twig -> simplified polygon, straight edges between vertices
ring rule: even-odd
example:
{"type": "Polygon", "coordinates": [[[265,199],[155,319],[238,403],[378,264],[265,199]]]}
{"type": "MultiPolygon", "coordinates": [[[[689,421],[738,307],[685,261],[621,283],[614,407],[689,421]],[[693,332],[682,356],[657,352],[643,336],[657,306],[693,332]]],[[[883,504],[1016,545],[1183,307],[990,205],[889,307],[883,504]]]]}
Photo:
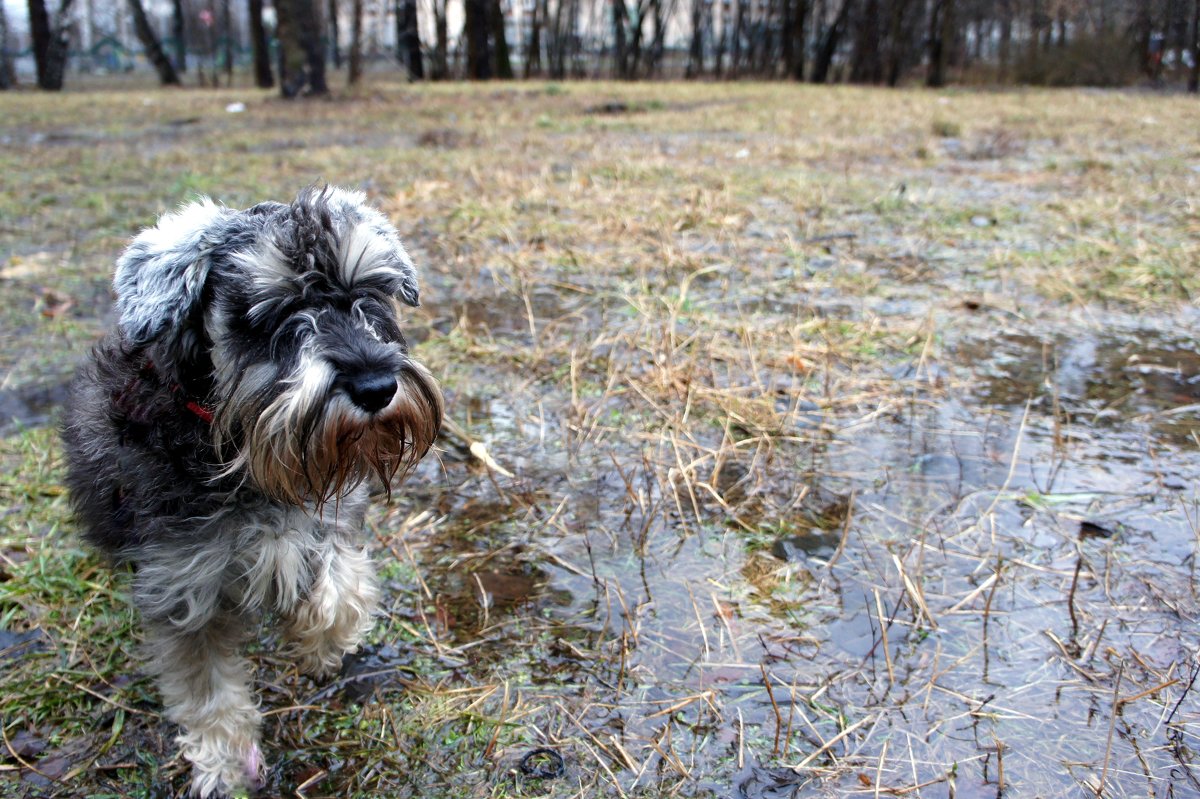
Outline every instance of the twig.
{"type": "Polygon", "coordinates": [[[1118,700],[1118,704],[1122,706],[1131,703],[1140,699],[1158,692],[1166,688],[1174,685],[1180,682],[1179,678],[1175,678],[1131,696],[1122,698],[1118,700]]]}
{"type": "Polygon", "coordinates": [[[826,565],[827,570],[831,570],[842,554],[845,548],[847,541],[851,522],[853,517],[856,497],[856,487],[851,492],[847,502],[847,507],[845,516],[843,522],[839,543],[835,552],[826,565]]]}
{"type": "Polygon", "coordinates": [[[824,753],[858,729],[875,718],[872,716],[866,716],[847,728],[824,744],[822,747],[813,752],[797,765],[791,767],[794,771],[799,771],[805,768],[810,762],[824,753]]]}
{"type": "Polygon", "coordinates": [[[772,752],[773,757],[779,756],[779,744],[782,728],[782,716],[777,702],[770,684],[770,681],[764,664],[760,662],[760,669],[765,687],[774,712],[776,722],[776,726],[772,752]]]}
{"type": "Polygon", "coordinates": [[[1116,720],[1120,708],[1119,695],[1119,689],[1123,674],[1124,662],[1121,660],[1113,690],[1113,701],[1104,759],[1098,787],[1096,789],[1096,797],[1101,797],[1104,791],[1111,754],[1112,743],[1116,720]]]}

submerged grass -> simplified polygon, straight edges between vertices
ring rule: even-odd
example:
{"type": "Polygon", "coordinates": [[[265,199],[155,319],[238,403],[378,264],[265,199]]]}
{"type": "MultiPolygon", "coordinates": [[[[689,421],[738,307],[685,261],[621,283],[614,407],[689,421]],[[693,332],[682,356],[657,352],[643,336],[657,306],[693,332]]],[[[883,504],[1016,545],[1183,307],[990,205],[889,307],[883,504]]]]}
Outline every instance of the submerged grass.
{"type": "Polygon", "coordinates": [[[165,209],[202,193],[239,208],[324,181],[362,188],[397,224],[424,272],[423,303],[405,331],[446,389],[452,423],[439,450],[370,522],[387,598],[371,643],[330,685],[314,685],[276,656],[269,632],[255,649],[273,794],[302,796],[709,796],[1184,795],[1200,788],[1196,767],[1197,519],[1196,203],[1200,146],[1189,98],[1106,92],[935,93],[774,85],[379,85],[327,102],[290,104],[251,90],[169,92],[138,88],[5,96],[0,168],[21,191],[0,195],[0,280],[10,301],[0,317],[0,409],[21,421],[0,437],[0,720],[0,780],[7,796],[159,796],[185,787],[186,773],[135,656],[136,619],[124,600],[128,575],[112,574],[78,544],[61,489],[61,456],[49,420],[66,376],[107,321],[109,267],[129,236],[165,209]],[[565,774],[549,780],[523,772],[522,758],[545,746],[565,756],[565,774]],[[470,454],[479,442],[507,475],[470,454]]]}

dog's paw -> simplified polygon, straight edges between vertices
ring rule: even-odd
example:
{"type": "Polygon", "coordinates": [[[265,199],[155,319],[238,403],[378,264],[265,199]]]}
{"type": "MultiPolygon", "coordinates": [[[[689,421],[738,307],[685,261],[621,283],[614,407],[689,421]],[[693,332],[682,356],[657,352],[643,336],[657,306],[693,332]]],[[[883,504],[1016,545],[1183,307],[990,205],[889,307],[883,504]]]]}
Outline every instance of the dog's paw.
{"type": "Polygon", "coordinates": [[[184,735],[179,740],[184,757],[193,764],[190,794],[198,799],[240,799],[251,796],[264,786],[265,765],[260,749],[256,741],[245,741],[238,743],[217,740],[212,736],[200,736],[184,735]]]}
{"type": "Polygon", "coordinates": [[[326,572],[314,584],[308,596],[291,611],[284,629],[284,637],[290,642],[286,653],[295,660],[300,672],[319,678],[330,677],[338,672],[344,655],[355,651],[363,641],[373,625],[374,612],[379,600],[377,584],[366,553],[347,548],[329,561],[326,572]]]}
{"type": "Polygon", "coordinates": [[[310,651],[303,654],[297,653],[297,667],[301,673],[320,681],[326,680],[338,674],[340,670],[344,654],[354,651],[357,647],[355,646],[345,652],[339,649],[318,651],[310,651]]]}

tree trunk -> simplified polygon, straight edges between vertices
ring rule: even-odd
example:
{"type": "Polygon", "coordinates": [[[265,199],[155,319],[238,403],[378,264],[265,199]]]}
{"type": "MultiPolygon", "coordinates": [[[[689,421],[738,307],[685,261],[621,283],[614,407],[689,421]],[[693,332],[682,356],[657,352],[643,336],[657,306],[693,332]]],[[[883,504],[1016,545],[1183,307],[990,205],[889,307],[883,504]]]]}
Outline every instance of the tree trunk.
{"type": "Polygon", "coordinates": [[[1029,9],[1028,57],[1032,61],[1036,59],[1039,47],[1039,42],[1044,18],[1041,4],[1042,0],[1030,0],[1029,9]]]}
{"type": "Polygon", "coordinates": [[[493,57],[493,74],[498,78],[504,80],[511,80],[514,76],[506,34],[506,25],[501,0],[488,0],[488,14],[491,32],[491,50],[493,57]]]}
{"type": "Polygon", "coordinates": [[[952,43],[953,30],[954,0],[936,0],[930,19],[929,36],[929,69],[926,79],[926,85],[931,88],[940,88],[946,84],[946,68],[952,43]]]}
{"type": "Polygon", "coordinates": [[[722,77],[724,70],[724,57],[728,44],[729,30],[732,23],[732,10],[731,0],[717,0],[720,4],[720,34],[716,39],[714,71],[714,75],[718,78],[722,77]]]}
{"type": "Polygon", "coordinates": [[[881,44],[880,39],[879,17],[880,13],[879,0],[865,0],[865,5],[856,26],[853,48],[850,65],[850,81],[856,83],[879,83],[882,79],[882,71],[880,61],[881,44]]]}
{"type": "Polygon", "coordinates": [[[141,0],[129,0],[129,5],[134,21],[136,33],[143,46],[146,56],[157,71],[161,85],[180,85],[180,79],[173,65],[163,49],[159,40],[149,21],[141,0]]]}
{"type": "Polygon", "coordinates": [[[223,33],[223,56],[225,67],[227,88],[232,86],[234,67],[234,36],[231,0],[221,0],[222,23],[223,33]]]}
{"type": "Polygon", "coordinates": [[[448,48],[448,28],[446,4],[445,0],[433,0],[432,7],[435,19],[435,45],[432,69],[432,79],[437,80],[445,80],[449,78],[448,48]]]}
{"type": "Polygon", "coordinates": [[[619,79],[629,79],[629,60],[627,36],[628,25],[627,20],[627,8],[624,0],[612,0],[612,22],[614,34],[614,76],[619,79]]]}
{"type": "Polygon", "coordinates": [[[362,39],[363,17],[363,0],[352,0],[352,25],[350,50],[348,64],[348,85],[353,86],[361,80],[362,72],[362,39]]]}
{"type": "Polygon", "coordinates": [[[891,0],[886,44],[887,60],[885,81],[889,87],[896,87],[907,67],[910,58],[911,34],[910,24],[912,0],[891,0]]]}
{"type": "Polygon", "coordinates": [[[833,59],[846,24],[854,0],[844,0],[832,24],[825,30],[814,58],[811,82],[816,83],[826,83],[829,78],[829,74],[833,59]]]}
{"type": "Polygon", "coordinates": [[[576,78],[582,79],[587,76],[586,64],[584,60],[583,39],[581,32],[581,17],[583,6],[581,0],[568,0],[568,26],[567,43],[570,49],[571,63],[571,74],[576,78]]]}
{"type": "Polygon", "coordinates": [[[1200,43],[1200,0],[1194,0],[1191,21],[1191,25],[1189,37],[1192,56],[1192,64],[1190,69],[1187,87],[1189,92],[1195,94],[1200,92],[1200,43]]]}
{"type": "Polygon", "coordinates": [[[532,0],[528,5],[530,12],[529,36],[524,47],[524,78],[529,79],[532,75],[541,73],[541,29],[544,23],[546,12],[544,1],[532,0]]]}
{"type": "Polygon", "coordinates": [[[311,95],[324,95],[328,93],[325,72],[325,59],[321,39],[321,24],[315,0],[277,0],[278,36],[280,59],[280,85],[282,97],[290,99],[304,94],[311,95]]]}
{"type": "Polygon", "coordinates": [[[329,26],[331,54],[335,71],[342,67],[342,55],[340,47],[340,16],[337,0],[328,0],[327,7],[329,26]]]}
{"type": "Polygon", "coordinates": [[[48,49],[51,35],[50,19],[43,0],[28,0],[31,42],[36,68],[36,82],[40,88],[48,88],[44,85],[46,80],[46,53],[48,49]]]}
{"type": "Polygon", "coordinates": [[[0,90],[6,90],[16,85],[16,76],[8,47],[9,39],[9,29],[5,5],[0,1],[0,90]]]}
{"type": "Polygon", "coordinates": [[[552,36],[549,46],[548,58],[551,78],[558,80],[565,76],[565,45],[562,21],[564,2],[560,0],[555,5],[555,12],[552,30],[552,36]]]}
{"type": "Polygon", "coordinates": [[[704,59],[703,44],[704,23],[703,18],[703,0],[692,0],[691,13],[691,21],[692,29],[689,48],[688,62],[685,71],[685,78],[690,79],[695,79],[703,73],[703,63],[704,59]]]}
{"type": "Polygon", "coordinates": [[[178,74],[186,74],[187,66],[185,24],[185,15],[182,0],[172,0],[172,36],[175,55],[175,68],[178,74]]]}
{"type": "Polygon", "coordinates": [[[640,71],[643,52],[644,48],[645,24],[647,17],[647,4],[642,0],[638,0],[635,6],[637,13],[637,20],[631,31],[629,53],[629,64],[628,75],[629,79],[636,79],[640,71]]]}
{"type": "Polygon", "coordinates": [[[63,0],[49,26],[49,36],[44,53],[44,70],[39,70],[39,87],[45,90],[57,91],[63,88],[70,36],[69,22],[72,0],[63,0]]]}
{"type": "Polygon", "coordinates": [[[41,89],[54,91],[62,89],[67,57],[70,33],[68,23],[72,0],[62,0],[60,7],[53,19],[49,15],[43,0],[29,0],[30,33],[36,68],[37,84],[41,89]]]}
{"type": "MultiPolygon", "coordinates": [[[[647,75],[657,75],[662,59],[665,46],[666,18],[670,12],[664,12],[663,0],[652,0],[652,6],[654,26],[654,34],[651,41],[647,64],[647,75]]],[[[675,9],[673,2],[671,11],[675,9]]]]}
{"type": "Polygon", "coordinates": [[[263,19],[263,0],[249,0],[249,21],[254,63],[255,85],[260,88],[272,88],[274,84],[273,74],[270,63],[269,44],[266,30],[263,19]]]}
{"type": "Polygon", "coordinates": [[[808,39],[809,0],[791,0],[792,15],[790,29],[785,33],[785,38],[791,58],[784,58],[788,76],[795,80],[804,80],[804,64],[808,39]]]}
{"type": "Polygon", "coordinates": [[[463,36],[466,41],[467,69],[467,78],[474,80],[486,80],[492,77],[492,60],[488,45],[488,6],[491,0],[464,0],[464,25],[463,36]]]}
{"type": "Polygon", "coordinates": [[[746,7],[749,0],[735,0],[736,6],[735,18],[732,36],[730,58],[730,77],[735,79],[740,76],[742,64],[742,48],[745,25],[746,7]]]}
{"type": "Polygon", "coordinates": [[[998,54],[999,70],[999,80],[1004,83],[1008,82],[1011,57],[1012,31],[1013,15],[1012,0],[1000,0],[1000,29],[998,54]]]}
{"type": "Polygon", "coordinates": [[[395,10],[397,33],[397,58],[406,69],[410,80],[421,80],[425,77],[419,32],[418,6],[416,0],[395,0],[395,10]]]}

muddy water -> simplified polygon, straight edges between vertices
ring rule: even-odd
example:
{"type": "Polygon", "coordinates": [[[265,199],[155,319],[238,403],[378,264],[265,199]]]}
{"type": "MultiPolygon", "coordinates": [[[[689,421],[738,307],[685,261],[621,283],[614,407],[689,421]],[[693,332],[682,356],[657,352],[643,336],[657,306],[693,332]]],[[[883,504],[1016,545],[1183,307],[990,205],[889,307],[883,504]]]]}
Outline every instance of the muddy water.
{"type": "MultiPolygon", "coordinates": [[[[722,432],[695,423],[677,428],[675,443],[644,404],[608,394],[573,401],[563,383],[526,376],[497,387],[491,374],[467,375],[452,392],[451,405],[517,478],[495,480],[452,453],[423,475],[441,484],[427,495],[445,517],[414,545],[427,574],[446,641],[467,644],[478,673],[499,680],[523,673],[531,724],[549,725],[593,743],[569,752],[577,772],[593,772],[600,757],[626,792],[646,784],[674,784],[684,795],[802,796],[897,790],[928,796],[1063,796],[1104,783],[1110,796],[1200,791],[1191,763],[1200,705],[1189,687],[1199,667],[1195,562],[1200,516],[1196,426],[1200,363],[1184,317],[1154,322],[1109,313],[1102,324],[1083,324],[1049,313],[1017,325],[1002,312],[944,303],[932,316],[939,344],[931,354],[881,358],[869,400],[845,402],[776,376],[780,427],[769,445],[734,430],[742,444],[683,473],[681,462],[721,443],[722,432]]],[[[516,315],[488,317],[493,300],[466,301],[444,325],[470,327],[477,335],[529,345],[536,330],[581,310],[541,299],[534,305],[508,300],[516,315]]],[[[806,304],[762,302],[751,311],[757,319],[878,318],[894,312],[897,294],[885,302],[833,296],[806,304]]],[[[589,308],[591,318],[614,329],[631,323],[609,309],[589,308]]]]}

